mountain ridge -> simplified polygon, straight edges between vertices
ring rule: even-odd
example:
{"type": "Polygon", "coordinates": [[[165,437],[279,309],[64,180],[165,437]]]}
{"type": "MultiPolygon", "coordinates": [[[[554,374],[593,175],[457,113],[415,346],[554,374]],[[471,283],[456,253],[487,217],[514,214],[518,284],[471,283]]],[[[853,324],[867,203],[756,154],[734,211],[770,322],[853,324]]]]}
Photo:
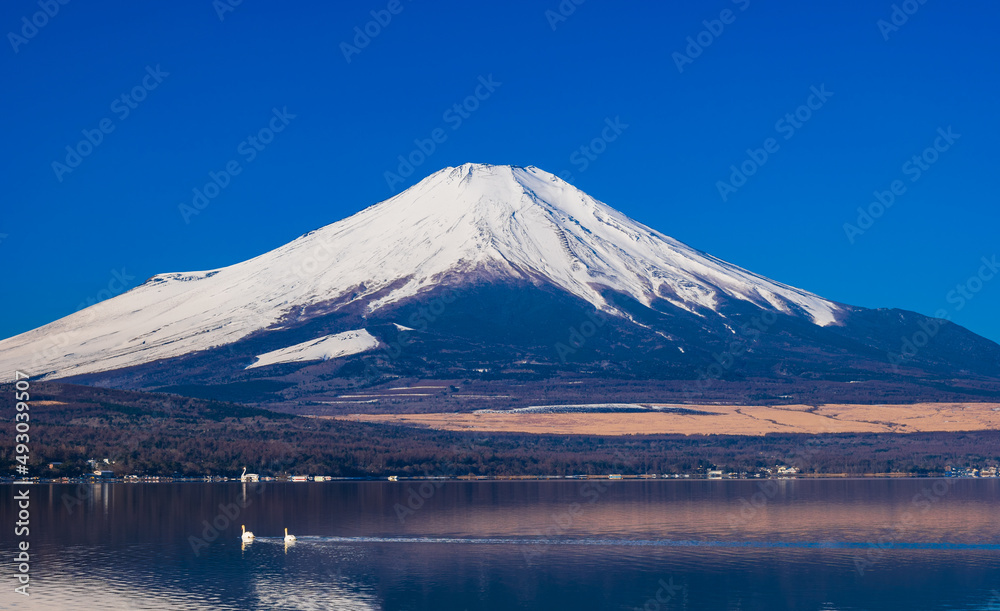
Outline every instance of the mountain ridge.
{"type": "MultiPolygon", "coordinates": [[[[317,364],[302,355],[315,354],[340,362],[352,358],[366,358],[368,367],[416,368],[432,374],[438,366],[451,373],[483,369],[491,360],[529,357],[547,372],[591,358],[623,374],[630,368],[648,375],[696,375],[716,362],[744,361],[725,375],[743,371],[776,376],[843,369],[882,370],[897,330],[926,318],[895,321],[872,310],[845,305],[764,277],[697,250],[634,220],[537,167],[466,164],[437,171],[406,191],[251,259],[219,269],[158,274],[133,290],[29,332],[0,341],[0,371],[30,363],[32,374],[46,379],[90,376],[107,384],[127,384],[128,374],[102,374],[171,362],[179,379],[189,375],[182,363],[201,362],[202,355],[227,363],[220,376],[264,375],[317,364]],[[439,300],[446,290],[460,297],[414,340],[426,350],[407,365],[397,358],[374,364],[373,346],[395,341],[387,324],[406,325],[421,301],[439,300]],[[366,329],[377,331],[361,350],[288,351],[295,346],[366,329]],[[593,311],[611,320],[600,336],[574,348],[561,339],[593,311]],[[264,353],[297,353],[295,365],[266,358],[267,366],[251,367],[264,353]],[[754,331],[750,322],[763,316],[774,321],[754,331]],[[569,360],[559,345],[572,347],[569,360]]],[[[1000,347],[948,323],[935,348],[925,350],[917,361],[957,375],[967,368],[989,374],[1000,364],[1000,347]],[[978,365],[968,346],[988,357],[978,365]]],[[[165,364],[155,376],[161,382],[171,377],[165,364]]]]}

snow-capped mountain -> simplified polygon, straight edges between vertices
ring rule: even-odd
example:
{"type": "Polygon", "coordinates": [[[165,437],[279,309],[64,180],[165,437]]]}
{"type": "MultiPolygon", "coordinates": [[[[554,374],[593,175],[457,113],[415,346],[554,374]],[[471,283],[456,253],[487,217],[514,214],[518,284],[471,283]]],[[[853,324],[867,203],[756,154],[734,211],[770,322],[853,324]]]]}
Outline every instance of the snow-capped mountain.
{"type": "MultiPolygon", "coordinates": [[[[363,330],[382,323],[408,324],[401,314],[414,300],[428,299],[445,287],[475,290],[475,303],[449,308],[455,328],[461,327],[458,313],[495,306],[495,317],[506,318],[503,303],[524,297],[497,297],[497,286],[532,294],[533,308],[551,309],[536,319],[542,326],[563,317],[559,309],[587,307],[642,338],[641,350],[654,353],[669,348],[670,359],[707,359],[705,338],[737,333],[740,318],[764,312],[783,323],[768,323],[769,331],[792,333],[822,346],[846,334],[842,329],[861,311],[766,278],[696,250],[635,221],[540,168],[467,164],[443,169],[400,194],[250,260],[216,270],[159,274],[135,289],[34,330],[0,342],[0,372],[7,378],[16,367],[50,379],[106,372],[221,350],[241,361],[232,371],[267,370],[267,365],[335,359],[371,350],[392,340],[363,330]],[[347,348],[337,347],[346,332],[353,332],[347,348]],[[538,305],[551,297],[562,305],[538,305]]],[[[490,343],[497,338],[455,331],[464,339],[490,343]]],[[[596,340],[588,349],[601,351],[596,340]]]]}

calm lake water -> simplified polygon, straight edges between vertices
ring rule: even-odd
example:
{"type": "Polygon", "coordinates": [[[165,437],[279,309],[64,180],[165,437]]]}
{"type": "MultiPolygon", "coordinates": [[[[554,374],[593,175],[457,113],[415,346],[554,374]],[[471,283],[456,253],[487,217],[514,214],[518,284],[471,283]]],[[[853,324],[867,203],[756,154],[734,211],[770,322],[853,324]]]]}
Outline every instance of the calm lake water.
{"type": "Polygon", "coordinates": [[[752,610],[1000,609],[1000,480],[906,480],[450,482],[382,482],[41,485],[31,486],[31,597],[16,596],[13,563],[14,487],[0,486],[0,518],[4,559],[0,608],[15,609],[708,609],[752,610]],[[244,547],[238,537],[243,523],[258,536],[255,542],[244,547]],[[285,526],[300,540],[287,548],[281,538],[285,526]]]}

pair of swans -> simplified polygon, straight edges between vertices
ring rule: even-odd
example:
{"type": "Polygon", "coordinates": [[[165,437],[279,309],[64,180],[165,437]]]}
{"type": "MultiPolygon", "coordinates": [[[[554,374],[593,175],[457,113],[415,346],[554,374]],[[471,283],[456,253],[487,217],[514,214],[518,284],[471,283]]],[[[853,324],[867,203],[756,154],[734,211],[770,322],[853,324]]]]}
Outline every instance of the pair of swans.
{"type": "MultiPolygon", "coordinates": [[[[246,530],[245,525],[241,525],[242,532],[241,539],[244,543],[251,542],[255,539],[254,533],[246,530]]],[[[284,530],[285,533],[284,538],[284,543],[291,543],[297,540],[295,536],[288,534],[287,526],[284,530]]]]}

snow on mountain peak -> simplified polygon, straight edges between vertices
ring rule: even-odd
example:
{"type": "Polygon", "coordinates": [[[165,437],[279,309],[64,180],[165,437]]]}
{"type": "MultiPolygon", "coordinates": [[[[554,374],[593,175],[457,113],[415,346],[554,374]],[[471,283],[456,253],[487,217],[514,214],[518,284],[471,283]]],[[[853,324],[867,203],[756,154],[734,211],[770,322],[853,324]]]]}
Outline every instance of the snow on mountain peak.
{"type": "Polygon", "coordinates": [[[396,218],[409,203],[417,210],[402,226],[416,229],[421,238],[426,225],[448,229],[443,241],[416,269],[425,272],[372,307],[376,307],[412,293],[459,261],[500,269],[518,277],[543,277],[600,308],[609,309],[599,292],[604,286],[624,293],[649,306],[659,298],[696,313],[701,309],[716,310],[723,295],[787,313],[795,306],[804,310],[817,325],[834,324],[839,306],[809,293],[770,280],[700,252],[635,221],[549,173],[535,167],[501,166],[471,163],[439,171],[393,199],[356,215],[379,210],[396,218]]]}
{"type": "Polygon", "coordinates": [[[233,342],[315,304],[366,300],[370,312],[465,274],[551,283],[613,314],[614,310],[600,294],[608,287],[653,307],[662,300],[701,316],[718,309],[723,298],[737,299],[789,314],[803,313],[817,325],[835,324],[841,306],[806,292],[768,279],[695,250],[633,220],[540,168],[468,163],[438,171],[398,195],[252,259],[220,269],[198,272],[159,274],[133,290],[22,335],[0,341],[0,368],[14,369],[8,360],[33,349],[35,372],[61,377],[134,365],[233,342]],[[46,352],[36,349],[41,343],[50,345],[46,352]]]}

